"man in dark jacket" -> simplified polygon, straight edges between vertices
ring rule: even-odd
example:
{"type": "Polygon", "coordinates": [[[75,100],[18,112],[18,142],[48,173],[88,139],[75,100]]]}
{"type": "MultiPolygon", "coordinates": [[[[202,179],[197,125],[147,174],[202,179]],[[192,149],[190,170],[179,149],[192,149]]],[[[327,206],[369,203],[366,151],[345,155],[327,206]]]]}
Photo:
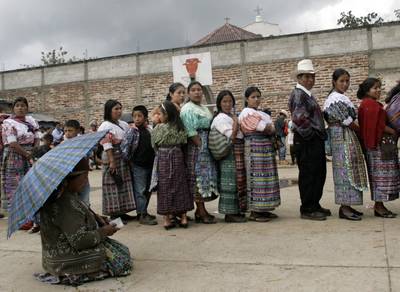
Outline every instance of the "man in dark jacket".
{"type": "Polygon", "coordinates": [[[298,63],[296,75],[298,83],[289,98],[289,109],[292,116],[294,136],[294,145],[296,158],[299,170],[299,188],[302,206],[300,208],[301,218],[315,220],[324,220],[332,214],[329,209],[322,208],[319,202],[323,193],[323,189],[326,177],[326,161],[324,143],[327,136],[321,109],[316,100],[312,95],[311,90],[315,82],[315,72],[311,60],[304,59],[298,63]]]}

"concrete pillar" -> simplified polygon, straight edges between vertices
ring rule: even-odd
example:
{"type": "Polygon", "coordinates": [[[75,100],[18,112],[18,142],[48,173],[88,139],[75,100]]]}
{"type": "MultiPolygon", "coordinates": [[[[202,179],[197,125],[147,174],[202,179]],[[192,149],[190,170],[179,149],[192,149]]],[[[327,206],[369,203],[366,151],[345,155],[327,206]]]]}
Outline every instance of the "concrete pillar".
{"type": "Polygon", "coordinates": [[[136,87],[136,91],[137,101],[140,103],[142,96],[142,92],[141,77],[140,60],[140,58],[139,53],[136,53],[136,74],[137,78],[136,87]]]}
{"type": "Polygon", "coordinates": [[[4,73],[0,73],[1,75],[1,89],[2,91],[5,90],[5,78],[4,73]]]}
{"type": "Polygon", "coordinates": [[[39,111],[43,113],[45,112],[45,108],[46,100],[44,93],[45,80],[44,67],[42,67],[41,70],[41,82],[39,90],[39,111]]]}
{"type": "Polygon", "coordinates": [[[241,79],[241,83],[243,98],[243,105],[245,101],[244,93],[243,95],[243,93],[246,89],[248,85],[248,80],[246,64],[246,59],[245,42],[241,42],[240,45],[240,61],[241,79]]]}
{"type": "Polygon", "coordinates": [[[89,86],[88,82],[89,78],[88,73],[88,63],[86,59],[83,64],[84,66],[84,75],[83,90],[85,109],[85,116],[84,114],[85,119],[85,123],[86,127],[88,126],[91,118],[92,109],[90,101],[89,90],[89,86]]]}
{"type": "Polygon", "coordinates": [[[308,33],[305,33],[303,36],[303,48],[304,58],[309,58],[310,56],[309,40],[308,33]]]}

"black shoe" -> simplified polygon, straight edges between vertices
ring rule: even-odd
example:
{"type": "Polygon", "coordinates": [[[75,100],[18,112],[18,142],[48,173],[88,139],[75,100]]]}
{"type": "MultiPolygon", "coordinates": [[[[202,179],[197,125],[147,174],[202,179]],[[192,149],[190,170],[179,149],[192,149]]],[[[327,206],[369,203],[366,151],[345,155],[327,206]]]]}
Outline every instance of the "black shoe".
{"type": "Polygon", "coordinates": [[[351,207],[349,208],[353,211],[352,212],[358,216],[363,216],[364,215],[363,212],[361,212],[356,210],[351,207]]]}
{"type": "Polygon", "coordinates": [[[324,214],[326,216],[331,216],[332,214],[330,210],[322,207],[320,207],[317,211],[324,214]]]}
{"type": "Polygon", "coordinates": [[[362,218],[356,214],[354,213],[349,214],[345,214],[343,211],[343,210],[342,206],[339,210],[339,218],[353,221],[360,221],[362,218]]]}
{"type": "Polygon", "coordinates": [[[274,219],[278,218],[278,215],[275,214],[271,212],[267,212],[263,213],[263,217],[264,216],[267,218],[274,219]]]}
{"type": "Polygon", "coordinates": [[[236,215],[225,215],[225,222],[230,223],[242,223],[247,222],[247,219],[246,218],[241,216],[238,214],[236,215]]]}
{"type": "Polygon", "coordinates": [[[165,225],[163,226],[165,230],[169,230],[176,227],[176,224],[175,223],[171,223],[167,225],[165,225]]]}
{"type": "Polygon", "coordinates": [[[139,222],[141,223],[139,224],[146,225],[156,225],[158,224],[156,220],[151,218],[148,214],[142,214],[139,222]]]}
{"type": "Polygon", "coordinates": [[[394,213],[388,210],[384,211],[381,213],[376,210],[374,210],[374,214],[376,217],[389,218],[396,218],[397,214],[394,213]]]}
{"type": "Polygon", "coordinates": [[[301,218],[304,219],[320,221],[326,220],[326,215],[323,213],[318,211],[314,211],[314,212],[305,213],[301,213],[301,218]]]}
{"type": "Polygon", "coordinates": [[[148,213],[146,215],[150,217],[151,219],[155,220],[156,218],[157,217],[148,213]]]}
{"type": "Polygon", "coordinates": [[[5,217],[5,215],[1,213],[0,214],[0,219],[5,217]]]}
{"type": "Polygon", "coordinates": [[[137,220],[137,216],[132,216],[127,214],[124,214],[120,215],[120,218],[123,220],[128,221],[132,221],[137,220]]]}

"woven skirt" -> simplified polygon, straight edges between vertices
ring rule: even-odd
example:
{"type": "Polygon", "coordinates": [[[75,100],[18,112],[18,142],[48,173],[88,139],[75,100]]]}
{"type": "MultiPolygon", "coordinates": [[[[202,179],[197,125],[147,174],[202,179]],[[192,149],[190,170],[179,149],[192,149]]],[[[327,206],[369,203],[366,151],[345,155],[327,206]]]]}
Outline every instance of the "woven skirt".
{"type": "Polygon", "coordinates": [[[113,216],[117,216],[136,209],[134,198],[132,179],[129,167],[126,161],[122,159],[120,150],[118,146],[114,145],[113,152],[117,173],[121,176],[123,183],[118,187],[109,171],[109,165],[107,153],[103,151],[103,178],[102,182],[103,200],[103,214],[113,216]]]}
{"type": "Polygon", "coordinates": [[[157,154],[158,163],[157,164],[158,182],[157,205],[157,213],[161,215],[174,214],[181,214],[194,209],[193,198],[193,194],[189,191],[189,187],[186,173],[186,169],[184,161],[184,155],[179,145],[174,147],[162,147],[158,149],[157,154]]]}
{"type": "Polygon", "coordinates": [[[363,205],[363,190],[367,190],[367,176],[362,149],[357,137],[353,130],[339,126],[329,126],[331,146],[333,175],[335,195],[335,203],[341,205],[363,205]]]}
{"type": "Polygon", "coordinates": [[[366,150],[365,154],[366,158],[371,194],[371,200],[379,202],[385,202],[394,200],[399,198],[400,184],[400,173],[399,166],[398,155],[395,155],[396,159],[388,160],[381,160],[382,155],[379,147],[375,150],[366,150]]]}
{"type": "Polygon", "coordinates": [[[238,214],[245,211],[247,206],[246,185],[246,178],[244,158],[244,140],[236,139],[232,150],[227,157],[219,161],[219,188],[220,196],[218,209],[220,214],[238,214]]]}
{"type": "MultiPolygon", "coordinates": [[[[18,153],[11,147],[5,147],[3,154],[3,158],[1,168],[1,188],[2,186],[1,195],[1,207],[6,211],[11,204],[12,198],[17,188],[19,183],[23,177],[29,170],[31,166],[28,160],[18,153]]],[[[32,145],[20,145],[24,150],[30,152],[32,149],[32,145]]]]}
{"type": "Polygon", "coordinates": [[[245,138],[245,158],[246,170],[247,184],[248,210],[256,212],[265,212],[273,210],[276,207],[280,205],[280,193],[279,180],[275,155],[275,151],[271,139],[263,135],[247,135],[245,138]]]}
{"type": "Polygon", "coordinates": [[[212,201],[219,196],[218,187],[218,181],[216,163],[212,157],[208,147],[208,130],[198,130],[198,133],[201,139],[201,146],[199,147],[189,141],[187,148],[187,156],[186,160],[189,185],[189,189],[193,196],[196,202],[212,201]]]}

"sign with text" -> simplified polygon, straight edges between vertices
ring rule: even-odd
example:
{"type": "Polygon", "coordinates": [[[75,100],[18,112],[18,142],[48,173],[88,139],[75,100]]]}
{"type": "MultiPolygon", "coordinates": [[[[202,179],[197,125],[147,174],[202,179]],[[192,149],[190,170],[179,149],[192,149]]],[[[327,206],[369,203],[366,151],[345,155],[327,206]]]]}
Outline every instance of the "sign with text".
{"type": "Polygon", "coordinates": [[[173,76],[174,82],[179,82],[187,86],[188,86],[192,79],[198,81],[204,85],[212,85],[212,77],[211,56],[209,51],[205,53],[191,54],[186,55],[174,56],[172,58],[173,72],[173,76]]]}

